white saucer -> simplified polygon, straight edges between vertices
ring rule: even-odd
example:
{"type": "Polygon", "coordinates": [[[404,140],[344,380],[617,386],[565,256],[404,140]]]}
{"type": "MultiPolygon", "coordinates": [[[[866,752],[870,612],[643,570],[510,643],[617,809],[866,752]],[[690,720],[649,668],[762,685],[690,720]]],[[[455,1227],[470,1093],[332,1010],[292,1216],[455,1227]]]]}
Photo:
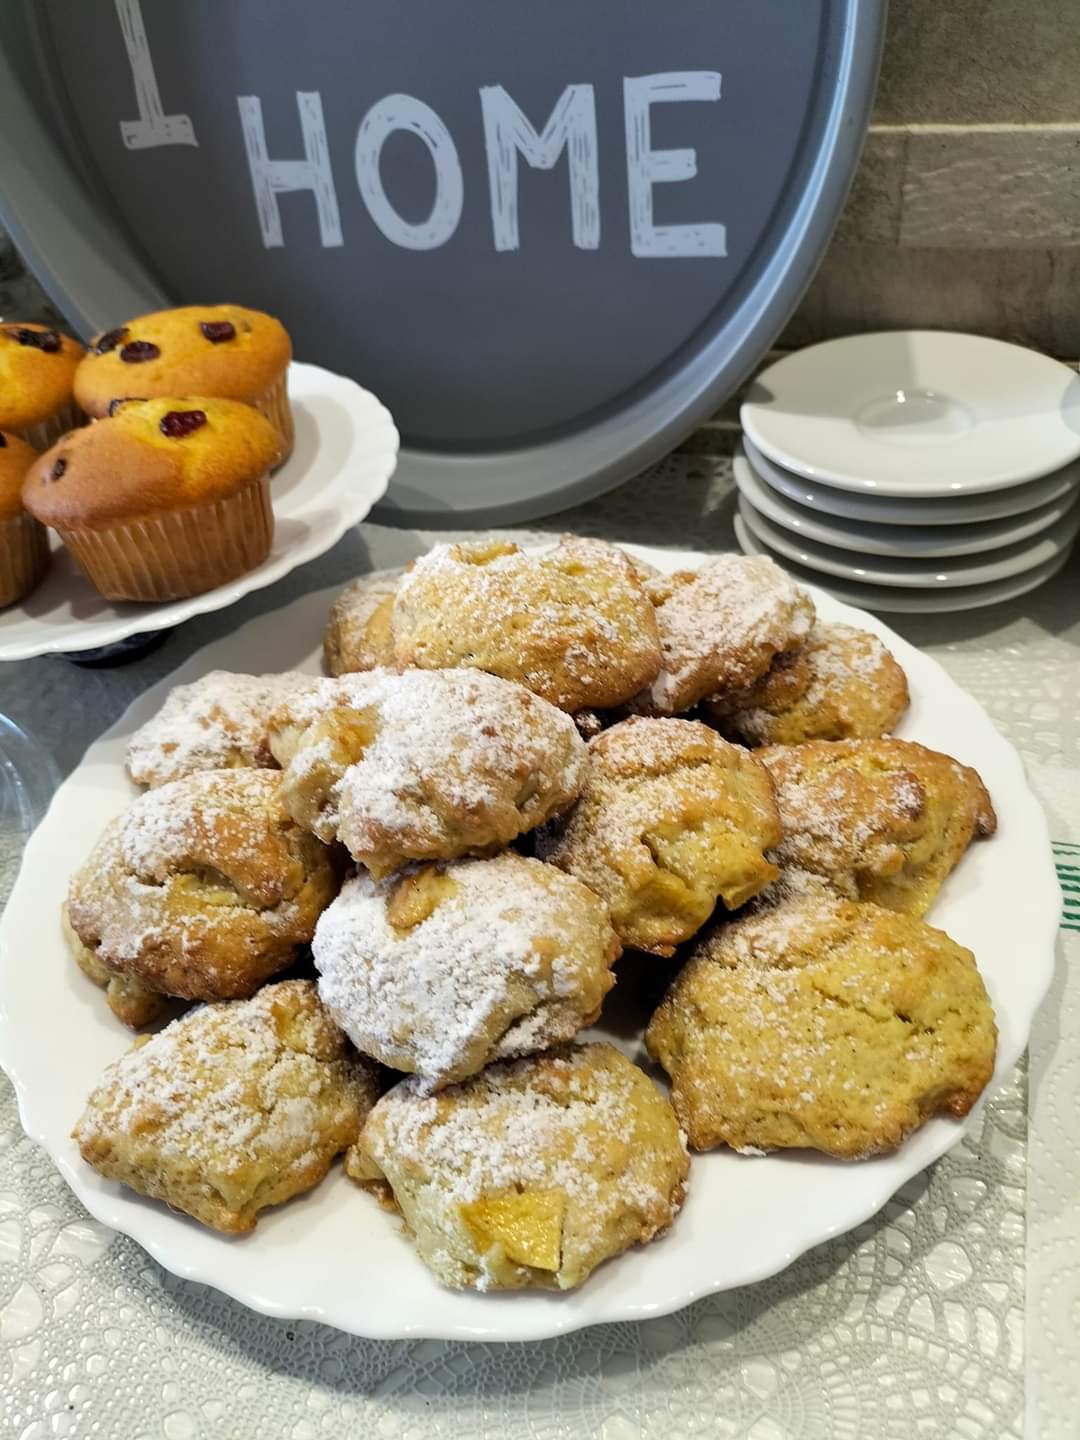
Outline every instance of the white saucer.
{"type": "Polygon", "coordinates": [[[1021,515],[1000,520],[953,526],[909,526],[881,525],[820,514],[775,492],[757,475],[744,453],[737,449],[734,459],[734,478],[741,495],[757,511],[773,523],[802,538],[862,554],[919,558],[966,555],[989,551],[1030,539],[1064,519],[1077,502],[1074,493],[1021,515]]]}
{"type": "Polygon", "coordinates": [[[1080,491],[1080,461],[1040,478],[1009,489],[995,492],[923,499],[899,499],[873,493],[861,494],[832,488],[798,475],[775,464],[744,434],[741,442],[754,472],[772,489],[804,505],[826,513],[882,525],[947,525],[994,520],[1026,512],[1080,491]]]}
{"type": "Polygon", "coordinates": [[[759,375],[741,409],[742,424],[756,446],[776,462],[797,473],[844,489],[896,496],[940,496],[996,490],[1046,475],[1080,457],[1080,377],[1073,368],[1023,347],[971,335],[929,331],[895,331],[835,339],[791,353],[759,375]]]}
{"type": "Polygon", "coordinates": [[[772,550],[812,570],[861,583],[918,589],[959,587],[1009,579],[1041,565],[1069,551],[1080,527],[1080,508],[1075,509],[1053,529],[1036,538],[986,554],[946,558],[919,558],[887,556],[858,557],[851,552],[799,538],[775,525],[754,509],[744,497],[739,498],[739,514],[750,530],[772,550]]]}
{"type": "Polygon", "coordinates": [[[734,518],[735,537],[744,553],[762,555],[778,560],[789,573],[801,583],[826,588],[830,594],[847,603],[874,612],[913,613],[951,613],[981,608],[1018,598],[1038,588],[1063,568],[1070,554],[1067,550],[1044,564],[1011,579],[950,589],[909,590],[858,583],[822,575],[775,553],[752,533],[737,513],[734,518]]]}

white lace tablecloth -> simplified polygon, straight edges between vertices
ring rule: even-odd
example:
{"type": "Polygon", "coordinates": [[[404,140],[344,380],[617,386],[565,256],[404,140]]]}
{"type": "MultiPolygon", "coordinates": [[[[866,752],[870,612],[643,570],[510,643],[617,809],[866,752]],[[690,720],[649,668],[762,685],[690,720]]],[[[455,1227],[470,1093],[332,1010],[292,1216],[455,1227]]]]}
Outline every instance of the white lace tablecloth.
{"type": "MultiPolygon", "coordinates": [[[[362,1437],[366,1440],[678,1440],[734,1436],[755,1440],[910,1440],[914,1437],[996,1440],[1023,1435],[1026,1402],[1029,1440],[1055,1440],[1079,1433],[1080,1391],[1074,1321],[1080,1297],[1076,1156],[1080,1148],[1075,1055],[1080,1054],[1080,994],[1065,995],[1063,978],[1037,1035],[1034,1158],[1027,1198],[1028,1085],[1024,1065],[990,1098],[970,1139],[900,1192],[873,1221],[805,1256],[782,1275],[650,1323],[601,1327],[548,1343],[514,1346],[363,1342],[316,1325],[261,1318],[211,1290],[172,1278],[129,1241],[88,1219],[46,1158],[21,1132],[9,1084],[0,1076],[0,1436],[34,1440],[65,1436],[173,1440],[201,1437],[362,1437]],[[1025,1267],[1025,1213],[1032,1219],[1032,1258],[1025,1267]]],[[[934,655],[977,697],[1021,751],[1040,789],[1053,790],[1058,838],[1080,842],[1080,584],[1076,557],[1068,569],[1037,594],[994,609],[948,617],[894,617],[894,627],[934,655]]],[[[225,613],[192,621],[155,653],[123,669],[89,670],[52,658],[0,667],[0,708],[44,742],[64,772],[135,695],[195,650],[256,612],[367,569],[401,563],[440,536],[362,526],[323,559],[225,613]]],[[[614,494],[563,515],[543,527],[708,550],[732,549],[729,464],[700,456],[674,457],[614,494]]],[[[12,836],[0,834],[7,885],[17,860],[12,836]]]]}

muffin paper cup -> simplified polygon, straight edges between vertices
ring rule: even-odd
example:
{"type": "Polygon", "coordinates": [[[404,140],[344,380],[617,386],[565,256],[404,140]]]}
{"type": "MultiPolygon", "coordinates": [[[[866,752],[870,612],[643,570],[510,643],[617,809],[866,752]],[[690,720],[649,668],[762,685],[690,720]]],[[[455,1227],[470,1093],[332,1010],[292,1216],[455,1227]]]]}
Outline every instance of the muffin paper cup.
{"type": "Polygon", "coordinates": [[[253,569],[265,559],[271,548],[274,525],[267,474],[226,499],[102,529],[57,530],[62,542],[68,547],[85,575],[106,599],[154,602],[177,599],[206,592],[253,569]]]}
{"type": "Polygon", "coordinates": [[[294,424],[288,394],[286,371],[275,385],[261,396],[250,403],[273,424],[281,436],[283,449],[276,466],[282,465],[292,452],[294,441],[294,424]]]}
{"type": "Polygon", "coordinates": [[[0,606],[8,606],[31,591],[43,577],[49,566],[50,554],[46,529],[25,511],[7,520],[0,521],[0,606]]]}
{"type": "Polygon", "coordinates": [[[70,402],[44,421],[15,433],[40,452],[47,450],[62,436],[71,430],[86,424],[87,418],[74,402],[70,402]]]}

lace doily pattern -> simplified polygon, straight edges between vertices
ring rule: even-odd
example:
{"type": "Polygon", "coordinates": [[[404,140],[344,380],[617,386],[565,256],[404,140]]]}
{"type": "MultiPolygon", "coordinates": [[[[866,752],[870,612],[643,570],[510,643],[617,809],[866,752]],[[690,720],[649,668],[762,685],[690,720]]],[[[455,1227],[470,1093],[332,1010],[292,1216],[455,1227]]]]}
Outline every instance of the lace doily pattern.
{"type": "MultiPolygon", "coordinates": [[[[1021,1440],[1024,1406],[1026,1073],[1022,1066],[984,1105],[970,1137],[931,1169],[908,1184],[873,1221],[805,1256],[772,1281],[711,1298],[663,1320],[598,1328],[540,1344],[509,1346],[360,1341],[309,1322],[291,1323],[260,1317],[213,1291],[169,1276],[132,1243],[87,1218],[45,1155],[23,1136],[9,1085],[0,1078],[0,1434],[31,1440],[56,1436],[167,1440],[271,1435],[296,1440],[362,1435],[382,1440],[693,1440],[727,1436],[758,1440],[903,1440],[950,1435],[969,1440],[1021,1440]]],[[[1080,769],[1080,732],[1071,707],[1080,626],[1062,630],[1074,568],[1029,598],[986,614],[895,618],[897,629],[933,654],[983,703],[1029,761],[1080,769]]],[[[253,595],[228,613],[195,619],[135,666],[95,672],[48,660],[6,665],[0,675],[0,708],[29,729],[69,770],[90,738],[117,717],[133,695],[268,602],[253,595]]],[[[730,463],[707,455],[677,455],[612,494],[545,522],[545,529],[713,550],[732,549],[730,463]]],[[[275,605],[372,568],[400,565],[443,536],[362,526],[319,563],[292,574],[272,594],[275,605]]],[[[1037,1318],[1029,1305],[1029,1347],[1042,1346],[1043,1308],[1051,1337],[1077,1294],[1076,1249],[1057,1236],[1061,1263],[1037,1318]]],[[[1075,1115],[1075,1073],[1063,1079],[1051,1113],[1075,1115]]],[[[0,833],[0,862],[10,884],[13,858],[0,833]]],[[[1032,1435],[1066,1436],[1047,1421],[1032,1435]]],[[[1080,1191],[1075,1169],[1061,1181],[1080,1191]]]]}

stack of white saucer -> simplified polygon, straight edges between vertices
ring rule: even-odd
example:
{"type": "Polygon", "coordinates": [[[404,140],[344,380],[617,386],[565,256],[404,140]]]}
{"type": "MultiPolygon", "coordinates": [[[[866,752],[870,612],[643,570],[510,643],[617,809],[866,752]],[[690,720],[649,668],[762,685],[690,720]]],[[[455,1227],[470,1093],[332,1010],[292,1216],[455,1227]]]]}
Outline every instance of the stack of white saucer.
{"type": "Polygon", "coordinates": [[[744,551],[773,555],[785,568],[864,609],[901,611],[947,611],[977,608],[1029,592],[1065,564],[1080,524],[1080,376],[1070,367],[1020,346],[963,334],[901,330],[830,341],[793,353],[761,372],[740,412],[744,436],[734,464],[740,499],[735,529],[744,551]]]}

